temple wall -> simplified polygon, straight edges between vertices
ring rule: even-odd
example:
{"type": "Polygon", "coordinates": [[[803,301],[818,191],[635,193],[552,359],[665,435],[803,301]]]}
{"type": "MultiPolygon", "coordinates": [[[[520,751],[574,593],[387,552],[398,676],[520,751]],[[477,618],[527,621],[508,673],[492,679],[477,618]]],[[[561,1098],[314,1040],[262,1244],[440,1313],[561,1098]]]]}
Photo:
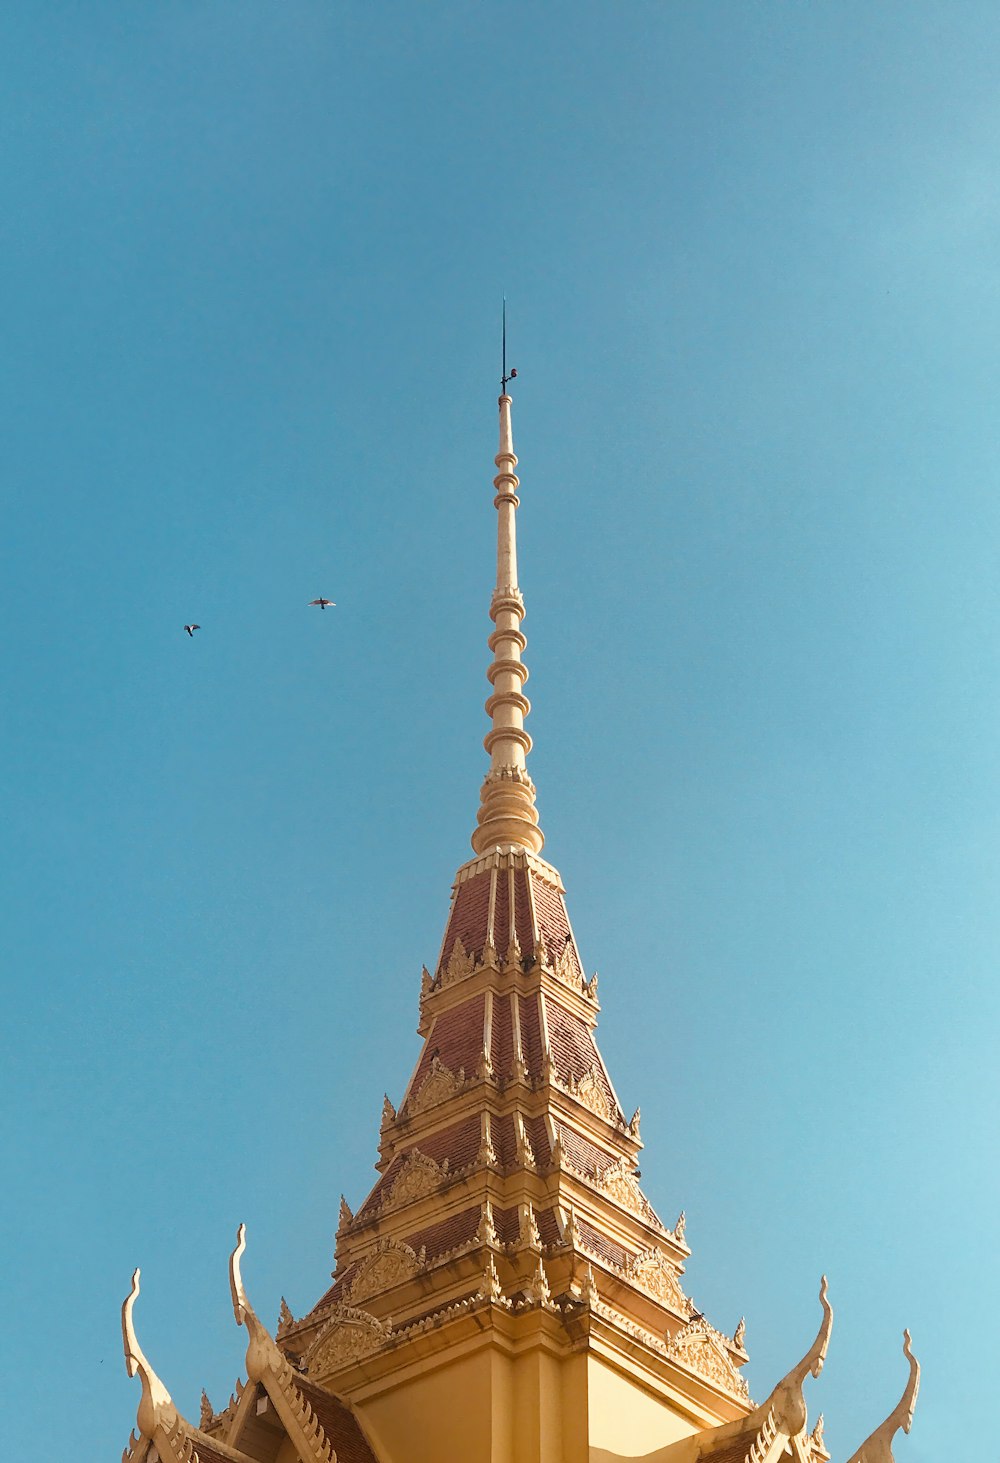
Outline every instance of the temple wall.
{"type": "Polygon", "coordinates": [[[642,1459],[680,1438],[688,1436],[695,1431],[694,1425],[626,1377],[592,1354],[587,1359],[587,1410],[589,1441],[588,1463],[621,1463],[625,1460],[642,1459]]]}

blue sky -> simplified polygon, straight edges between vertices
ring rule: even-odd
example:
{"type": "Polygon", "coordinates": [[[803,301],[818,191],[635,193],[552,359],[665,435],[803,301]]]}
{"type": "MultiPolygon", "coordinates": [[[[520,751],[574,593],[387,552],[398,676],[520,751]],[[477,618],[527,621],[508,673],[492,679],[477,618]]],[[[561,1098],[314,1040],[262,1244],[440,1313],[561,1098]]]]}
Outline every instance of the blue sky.
{"type": "Polygon", "coordinates": [[[996,385],[1000,363],[1000,13],[980,4],[640,4],[47,3],[0,14],[5,898],[4,1211],[9,1451],[30,1450],[42,1394],[87,1456],[119,1456],[138,1402],[122,1366],[117,1313],[135,1263],[144,1267],[139,1335],[181,1408],[194,1417],[202,1384],[221,1406],[243,1364],[227,1294],[226,1259],[238,1220],[249,1224],[248,1284],[262,1314],[304,1310],[325,1288],[341,1189],[354,1204],[369,1186],[383,1089],[398,1100],[415,1057],[420,963],[434,961],[453,871],[466,858],[482,774],[500,293],[509,295],[533,753],[547,854],[563,873],[585,962],[601,974],[601,1046],[626,1106],[642,1104],[645,1188],[665,1215],[688,1211],[689,1290],[720,1327],[747,1315],[751,1391],[762,1397],[814,1333],[818,1274],[828,1270],[838,1319],[826,1371],[809,1393],[837,1459],[848,1456],[900,1394],[904,1324],[926,1369],[916,1422],[899,1460],[958,1459],[953,1419],[978,1417],[993,1390],[1000,835],[1000,511],[996,385]],[[326,616],[304,608],[320,592],[339,601],[326,616]]]}

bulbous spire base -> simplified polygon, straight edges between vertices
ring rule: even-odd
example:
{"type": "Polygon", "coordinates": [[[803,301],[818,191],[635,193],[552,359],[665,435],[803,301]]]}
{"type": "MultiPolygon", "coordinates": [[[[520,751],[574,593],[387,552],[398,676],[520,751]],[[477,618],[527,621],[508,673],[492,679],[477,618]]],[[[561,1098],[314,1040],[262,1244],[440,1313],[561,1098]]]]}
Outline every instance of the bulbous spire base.
{"type": "Polygon", "coordinates": [[[481,793],[481,804],[477,817],[477,827],[472,836],[472,845],[476,854],[482,854],[495,847],[520,846],[538,855],[545,844],[535,804],[535,788],[525,770],[514,765],[492,768],[485,778],[481,793]]]}

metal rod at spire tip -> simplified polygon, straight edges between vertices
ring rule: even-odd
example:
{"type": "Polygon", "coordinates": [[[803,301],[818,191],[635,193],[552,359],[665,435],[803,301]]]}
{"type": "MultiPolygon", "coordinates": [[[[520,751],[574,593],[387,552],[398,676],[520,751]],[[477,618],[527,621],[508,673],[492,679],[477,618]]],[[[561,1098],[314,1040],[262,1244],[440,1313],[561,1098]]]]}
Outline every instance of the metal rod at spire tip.
{"type": "Polygon", "coordinates": [[[506,395],[508,383],[517,377],[517,371],[513,367],[508,375],[506,360],[506,295],[502,296],[502,367],[501,394],[506,395]]]}

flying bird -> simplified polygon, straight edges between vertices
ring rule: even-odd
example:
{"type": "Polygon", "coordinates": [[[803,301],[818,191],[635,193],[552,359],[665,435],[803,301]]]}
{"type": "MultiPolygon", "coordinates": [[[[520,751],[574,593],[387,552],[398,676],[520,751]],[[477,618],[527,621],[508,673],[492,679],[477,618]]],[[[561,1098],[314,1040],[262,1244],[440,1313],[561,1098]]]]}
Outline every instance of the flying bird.
{"type": "Polygon", "coordinates": [[[193,638],[193,632],[202,628],[197,624],[193,623],[191,624],[186,624],[183,628],[188,633],[189,637],[193,638]]]}
{"type": "Polygon", "coordinates": [[[325,598],[321,597],[309,602],[309,607],[317,606],[324,610],[327,607],[335,607],[335,602],[329,600],[325,598]]]}

